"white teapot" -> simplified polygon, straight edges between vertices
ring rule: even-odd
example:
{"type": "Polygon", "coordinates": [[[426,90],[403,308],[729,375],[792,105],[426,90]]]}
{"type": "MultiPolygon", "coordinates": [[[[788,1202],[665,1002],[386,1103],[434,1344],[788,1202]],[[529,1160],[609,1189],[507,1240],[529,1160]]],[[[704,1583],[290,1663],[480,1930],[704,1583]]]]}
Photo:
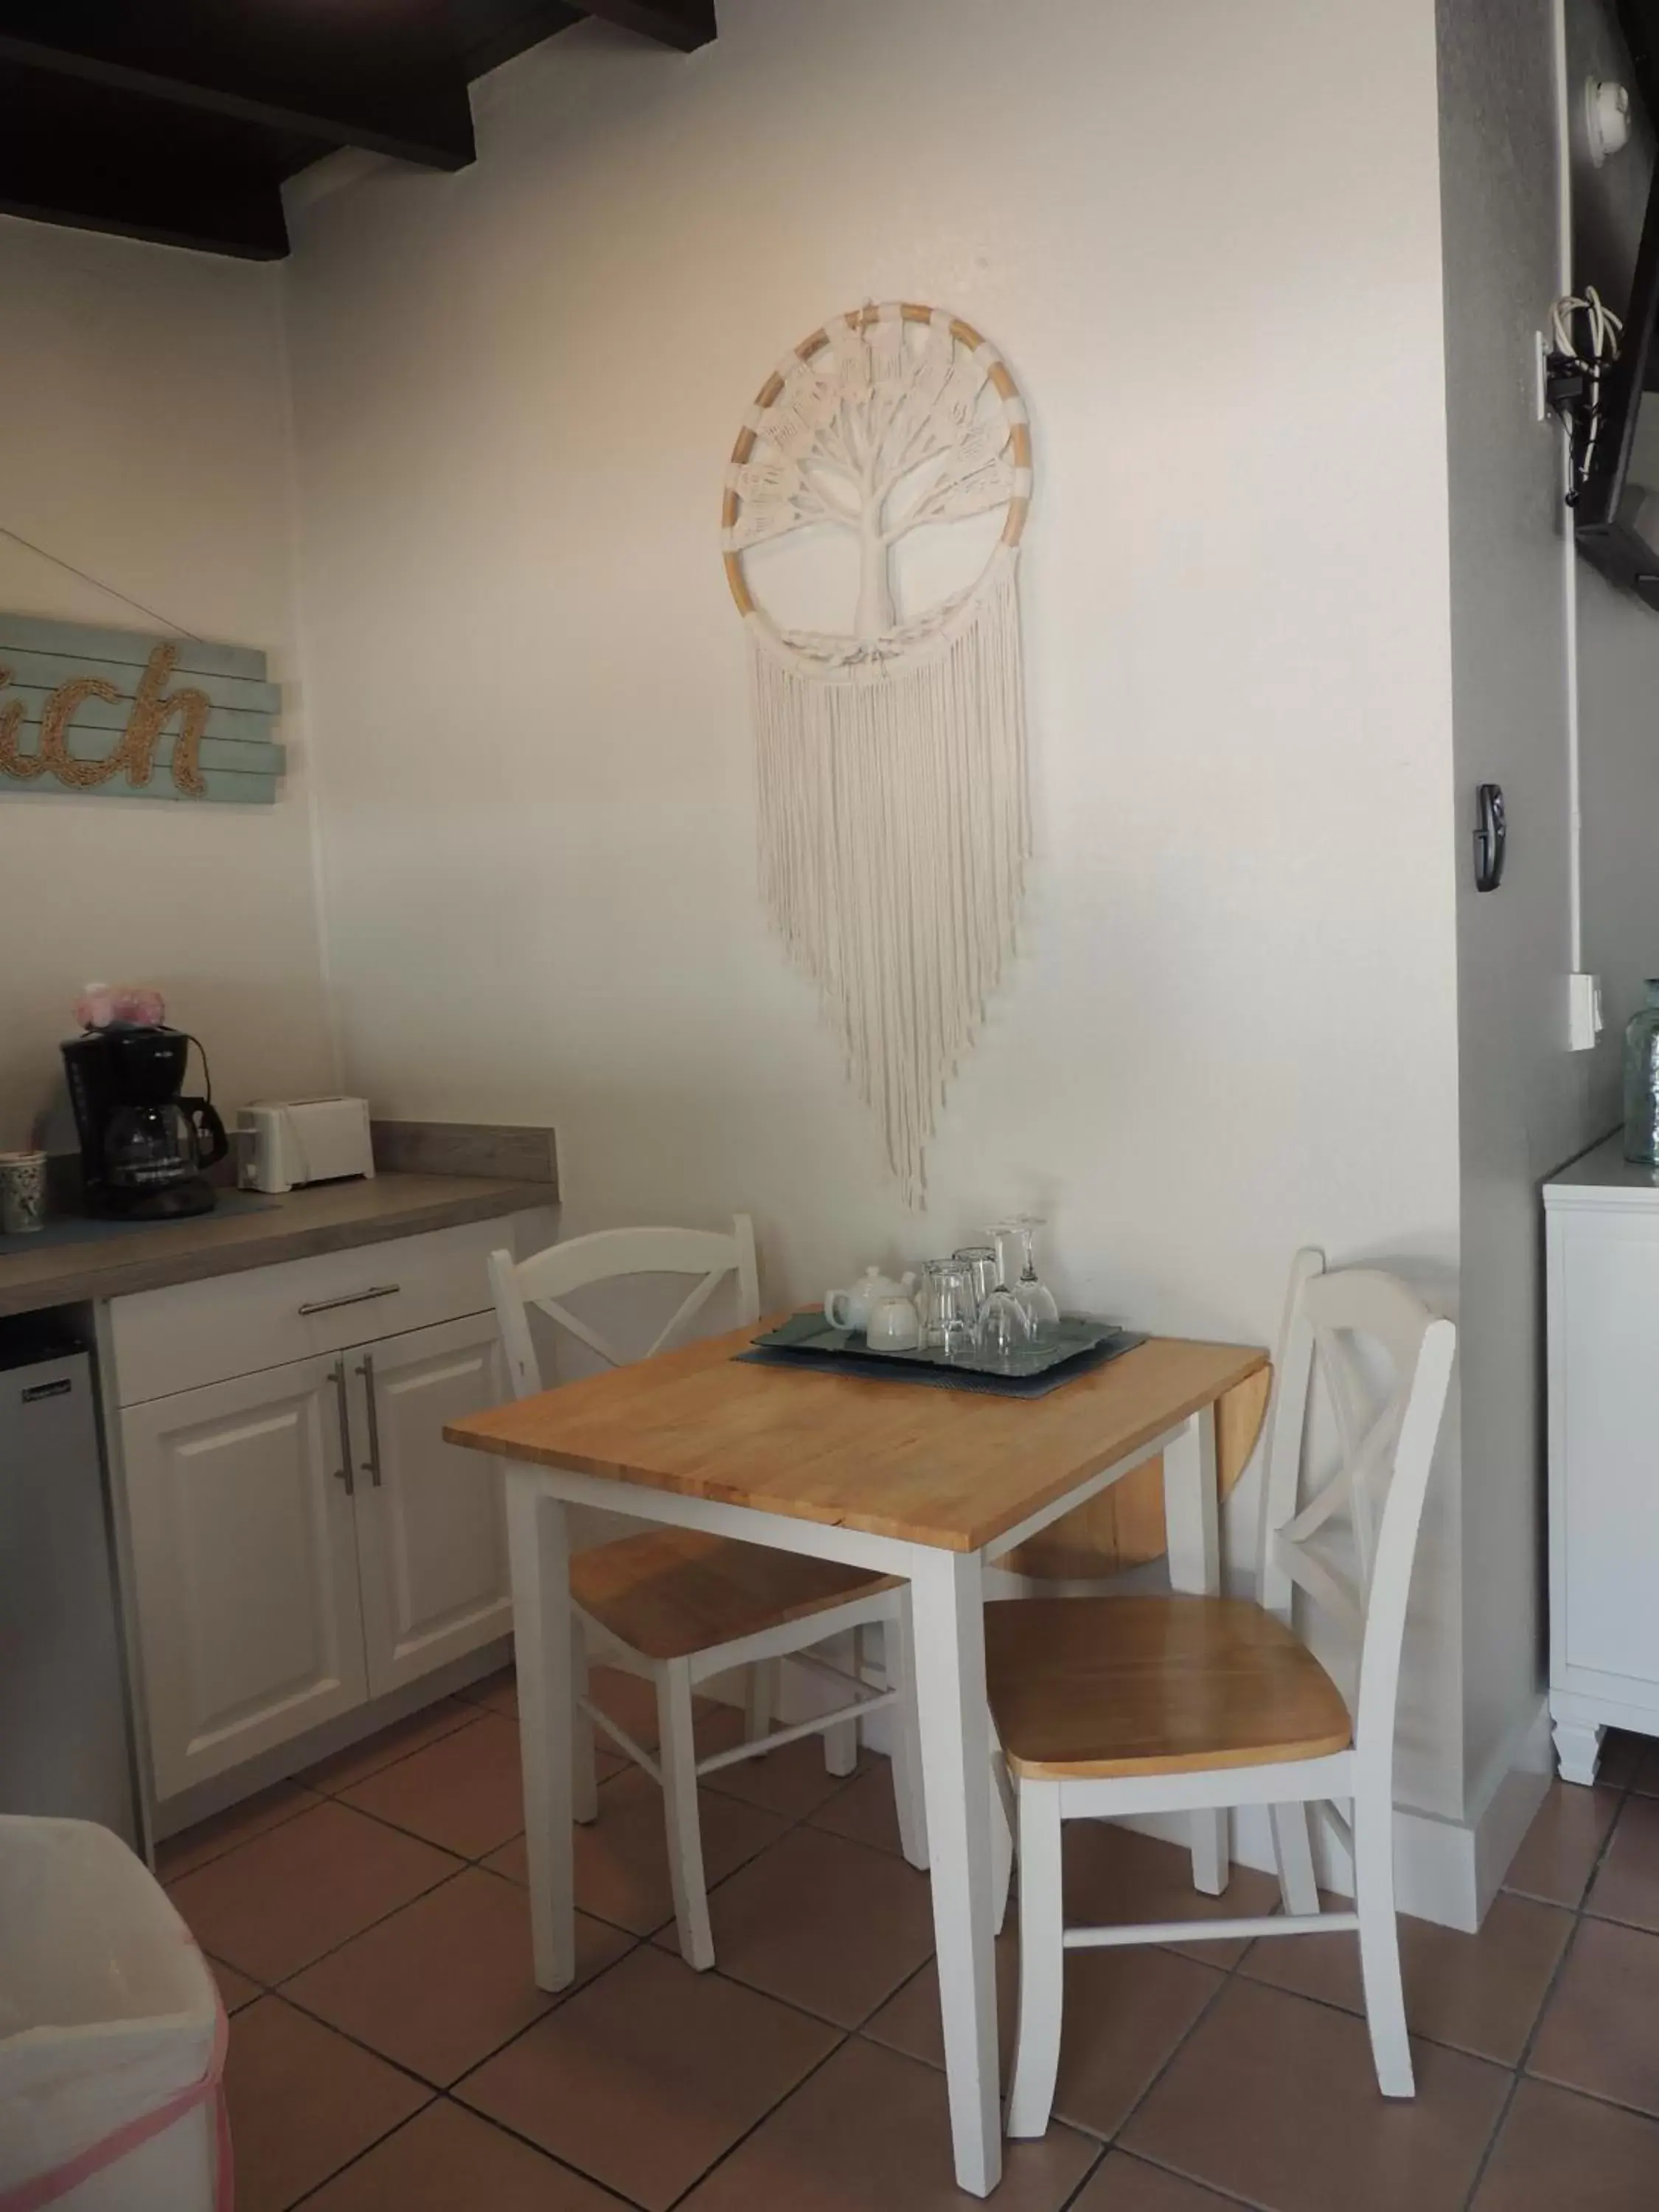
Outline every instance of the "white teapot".
{"type": "Polygon", "coordinates": [[[872,1309],[884,1299],[908,1297],[917,1279],[914,1273],[907,1273],[899,1282],[886,1277],[876,1266],[870,1266],[852,1288],[830,1291],[824,1301],[823,1312],[833,1327],[861,1333],[866,1329],[872,1309]]]}

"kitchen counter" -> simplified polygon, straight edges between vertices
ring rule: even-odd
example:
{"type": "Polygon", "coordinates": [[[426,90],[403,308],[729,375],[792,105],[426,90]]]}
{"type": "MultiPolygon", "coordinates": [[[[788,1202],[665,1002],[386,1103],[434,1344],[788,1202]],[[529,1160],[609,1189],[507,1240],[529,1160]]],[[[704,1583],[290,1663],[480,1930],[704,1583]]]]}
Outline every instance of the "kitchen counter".
{"type": "Polygon", "coordinates": [[[372,1179],[321,1185],[260,1200],[259,1209],[213,1213],[173,1223],[108,1224],[108,1236],[21,1250],[14,1239],[0,1261],[0,1316],[157,1289],[556,1205],[557,1186],[549,1181],[384,1171],[372,1179]]]}

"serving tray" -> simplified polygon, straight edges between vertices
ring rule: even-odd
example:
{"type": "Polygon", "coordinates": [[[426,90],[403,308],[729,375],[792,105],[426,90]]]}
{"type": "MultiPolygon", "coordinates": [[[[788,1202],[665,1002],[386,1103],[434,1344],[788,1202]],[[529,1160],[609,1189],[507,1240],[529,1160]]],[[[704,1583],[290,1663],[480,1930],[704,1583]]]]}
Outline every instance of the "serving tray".
{"type": "Polygon", "coordinates": [[[797,1312],[778,1328],[756,1339],[749,1350],[735,1356],[744,1363],[850,1373],[862,1377],[1016,1397],[1042,1396],[1145,1342],[1145,1336],[1111,1322],[1079,1316],[1062,1316],[1054,1339],[1024,1348],[997,1365],[975,1357],[948,1361],[936,1347],[892,1351],[870,1348],[861,1333],[833,1328],[817,1309],[797,1312]]]}

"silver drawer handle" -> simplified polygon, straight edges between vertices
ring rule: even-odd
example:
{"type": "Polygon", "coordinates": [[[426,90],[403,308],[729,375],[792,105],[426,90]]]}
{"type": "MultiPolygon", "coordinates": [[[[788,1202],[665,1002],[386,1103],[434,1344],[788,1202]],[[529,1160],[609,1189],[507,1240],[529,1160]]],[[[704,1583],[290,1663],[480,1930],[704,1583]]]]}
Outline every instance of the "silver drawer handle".
{"type": "Polygon", "coordinates": [[[375,1376],[373,1355],[366,1352],[358,1371],[365,1384],[369,1457],[363,1466],[363,1471],[370,1474],[374,1488],[382,1486],[382,1475],[375,1376]]]}
{"type": "Polygon", "coordinates": [[[303,1303],[298,1308],[299,1315],[308,1316],[336,1309],[378,1299],[398,1294],[401,1288],[400,1284],[373,1287],[356,1292],[325,1300],[303,1303]]]}
{"type": "Polygon", "coordinates": [[[342,1465],[336,1472],[337,1478],[343,1481],[348,1498],[355,1495],[349,1410],[349,1395],[344,1358],[336,1358],[333,1368],[333,1380],[336,1391],[342,1450],[342,1465]]]}

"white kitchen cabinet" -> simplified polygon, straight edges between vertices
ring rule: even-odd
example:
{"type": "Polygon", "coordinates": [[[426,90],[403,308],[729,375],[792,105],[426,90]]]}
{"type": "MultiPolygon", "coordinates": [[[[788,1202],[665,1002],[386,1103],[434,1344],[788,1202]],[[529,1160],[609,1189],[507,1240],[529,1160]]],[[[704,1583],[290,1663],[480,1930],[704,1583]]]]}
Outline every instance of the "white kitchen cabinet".
{"type": "Polygon", "coordinates": [[[487,1249],[515,1242],[514,1220],[502,1219],[115,1300],[112,1315],[121,1449],[155,1799],[165,1802],[507,1635],[512,1626],[500,1470],[443,1443],[445,1424],[511,1395],[488,1302],[487,1249]],[[299,1340],[316,1346],[308,1358],[264,1362],[299,1340]],[[231,1360],[252,1371],[213,1374],[231,1360]],[[393,1316],[426,1325],[388,1328],[393,1316]]]}
{"type": "Polygon", "coordinates": [[[1659,1176],[1623,1160],[1621,1139],[1613,1138],[1545,1187],[1548,1279],[1550,1705],[1562,1777],[1583,1784],[1595,1780],[1602,1731],[1609,1724],[1659,1735],[1659,1176]]]}
{"type": "Polygon", "coordinates": [[[123,1422],[124,1456],[155,1795],[162,1800],[350,1710],[367,1695],[355,1509],[345,1486],[340,1410],[343,1362],[321,1357],[157,1400],[131,1410],[123,1422]]]}
{"type": "Polygon", "coordinates": [[[350,1355],[358,1552],[369,1694],[377,1697],[508,1632],[512,1623],[501,1481],[477,1480],[471,1463],[477,1456],[443,1442],[444,1424],[511,1396],[493,1313],[392,1337],[350,1355]]]}

